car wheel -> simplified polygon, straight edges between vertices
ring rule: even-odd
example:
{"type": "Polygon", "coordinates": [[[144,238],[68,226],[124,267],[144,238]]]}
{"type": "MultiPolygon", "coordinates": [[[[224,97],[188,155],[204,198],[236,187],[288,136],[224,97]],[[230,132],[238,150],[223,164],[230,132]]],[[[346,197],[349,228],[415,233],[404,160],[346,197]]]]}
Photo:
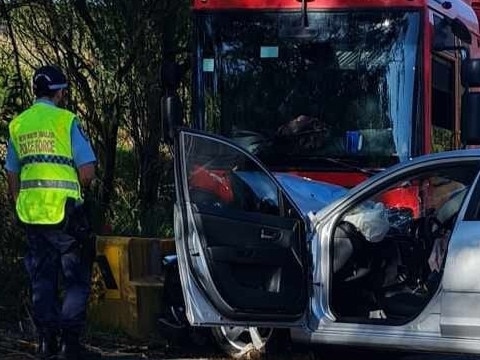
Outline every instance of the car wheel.
{"type": "Polygon", "coordinates": [[[220,349],[233,358],[240,358],[248,354],[265,352],[266,343],[273,337],[274,332],[274,328],[241,327],[231,326],[223,326],[221,327],[216,327],[211,329],[212,335],[216,344],[220,347],[220,349]]]}

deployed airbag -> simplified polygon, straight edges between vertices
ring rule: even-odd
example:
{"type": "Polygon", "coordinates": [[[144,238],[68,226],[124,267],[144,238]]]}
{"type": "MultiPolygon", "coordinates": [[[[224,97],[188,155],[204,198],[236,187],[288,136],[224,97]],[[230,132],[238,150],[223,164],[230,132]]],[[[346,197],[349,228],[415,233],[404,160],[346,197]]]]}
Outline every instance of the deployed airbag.
{"type": "Polygon", "coordinates": [[[366,240],[375,243],[382,241],[385,236],[388,232],[390,228],[390,224],[388,220],[387,211],[385,207],[382,203],[366,202],[358,206],[345,216],[344,221],[350,222],[352,224],[363,234],[366,240]]]}

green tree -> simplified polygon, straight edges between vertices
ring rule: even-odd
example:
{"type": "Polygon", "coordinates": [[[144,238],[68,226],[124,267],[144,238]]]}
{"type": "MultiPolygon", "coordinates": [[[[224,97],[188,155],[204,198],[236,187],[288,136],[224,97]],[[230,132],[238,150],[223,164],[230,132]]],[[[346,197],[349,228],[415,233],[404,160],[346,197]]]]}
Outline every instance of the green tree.
{"type": "MultiPolygon", "coordinates": [[[[160,98],[165,91],[161,76],[161,66],[166,56],[180,62],[187,60],[189,1],[123,0],[105,1],[71,0],[14,1],[2,0],[11,25],[10,41],[19,64],[17,73],[30,72],[40,64],[55,63],[65,69],[73,85],[70,106],[79,114],[85,129],[92,141],[99,159],[100,186],[96,197],[101,209],[97,218],[102,224],[105,217],[117,216],[110,206],[114,197],[116,180],[123,175],[116,173],[117,151],[119,145],[132,149],[135,159],[134,173],[138,181],[132,186],[135,194],[132,206],[138,207],[136,214],[137,232],[147,235],[155,235],[158,231],[158,221],[150,221],[159,218],[158,210],[167,218],[171,216],[171,200],[162,204],[162,193],[159,189],[169,188],[162,184],[170,169],[168,156],[160,152],[160,98]],[[119,144],[120,134],[124,143],[119,144]]],[[[188,97],[188,83],[181,92],[188,97]]]]}

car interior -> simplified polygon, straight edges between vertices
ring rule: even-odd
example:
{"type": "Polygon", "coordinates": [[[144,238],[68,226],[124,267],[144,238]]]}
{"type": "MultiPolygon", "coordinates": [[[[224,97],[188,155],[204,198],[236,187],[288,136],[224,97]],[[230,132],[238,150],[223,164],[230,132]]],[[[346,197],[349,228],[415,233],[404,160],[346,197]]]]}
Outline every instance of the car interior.
{"type": "Polygon", "coordinates": [[[459,211],[475,174],[472,168],[466,167],[430,172],[414,176],[406,181],[396,183],[379,193],[375,194],[349,210],[341,217],[333,232],[331,256],[331,284],[330,304],[333,312],[340,322],[356,322],[396,324],[403,324],[418,316],[435,294],[440,284],[449,241],[459,211]],[[406,194],[417,201],[405,206],[402,202],[409,203],[406,194]],[[392,204],[392,197],[387,195],[397,192],[397,198],[392,204]]]}

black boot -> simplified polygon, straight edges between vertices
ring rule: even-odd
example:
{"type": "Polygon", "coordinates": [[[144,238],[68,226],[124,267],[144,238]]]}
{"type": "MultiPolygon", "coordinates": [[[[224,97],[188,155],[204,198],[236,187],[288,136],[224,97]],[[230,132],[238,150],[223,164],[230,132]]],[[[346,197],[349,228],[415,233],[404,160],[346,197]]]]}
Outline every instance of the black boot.
{"type": "Polygon", "coordinates": [[[39,342],[37,354],[37,358],[42,359],[53,359],[57,356],[58,350],[57,333],[53,331],[44,331],[39,337],[39,342]]]}
{"type": "Polygon", "coordinates": [[[84,348],[80,342],[80,333],[77,331],[65,330],[62,332],[60,353],[59,354],[58,359],[63,360],[82,360],[99,359],[101,358],[100,354],[95,353],[91,352],[84,348]]]}

